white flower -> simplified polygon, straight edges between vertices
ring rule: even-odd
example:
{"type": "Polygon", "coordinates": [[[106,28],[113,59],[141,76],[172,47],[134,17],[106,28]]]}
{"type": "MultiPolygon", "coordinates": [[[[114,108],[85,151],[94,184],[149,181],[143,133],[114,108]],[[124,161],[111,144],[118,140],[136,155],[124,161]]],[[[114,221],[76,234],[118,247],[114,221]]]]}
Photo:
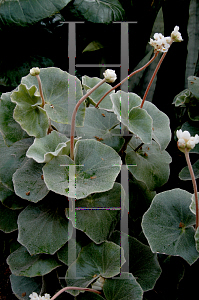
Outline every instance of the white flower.
{"type": "Polygon", "coordinates": [[[112,83],[117,79],[117,77],[114,70],[108,69],[103,73],[103,74],[107,82],[112,83]]]}
{"type": "Polygon", "coordinates": [[[44,297],[43,295],[41,299],[44,300],[50,300],[50,295],[49,294],[45,294],[44,297]]]}
{"type": "Polygon", "coordinates": [[[171,39],[176,42],[180,42],[183,41],[181,34],[179,31],[179,26],[175,26],[174,31],[172,31],[171,35],[171,39]]]}
{"type": "Polygon", "coordinates": [[[155,33],[154,36],[154,40],[152,39],[151,38],[149,44],[154,47],[154,51],[159,52],[167,52],[170,46],[173,41],[175,42],[179,42],[183,41],[181,34],[179,31],[179,26],[175,26],[174,31],[173,30],[170,37],[165,37],[160,33],[155,33]]]}
{"type": "Polygon", "coordinates": [[[181,130],[177,130],[176,134],[178,138],[178,140],[177,144],[179,149],[183,152],[184,152],[183,148],[188,148],[189,150],[194,148],[197,143],[198,145],[199,141],[199,137],[197,133],[195,136],[196,137],[191,137],[190,133],[187,131],[183,131],[180,129],[181,130]]]}
{"type": "Polygon", "coordinates": [[[29,295],[30,299],[31,300],[50,300],[50,295],[48,294],[43,295],[45,296],[39,296],[37,293],[33,292],[33,293],[29,295]]]}
{"type": "Polygon", "coordinates": [[[35,76],[40,74],[40,69],[37,67],[32,67],[34,68],[30,69],[30,74],[33,76],[35,76]]]}
{"type": "Polygon", "coordinates": [[[182,139],[186,142],[184,143],[188,142],[191,136],[189,132],[188,131],[184,131],[184,132],[180,129],[181,130],[177,130],[176,134],[178,138],[178,139],[182,139]]]}
{"type": "Polygon", "coordinates": [[[37,293],[33,292],[33,293],[29,295],[30,299],[31,300],[39,300],[39,297],[37,293]]]}
{"type": "Polygon", "coordinates": [[[155,33],[154,36],[154,40],[152,39],[151,38],[149,44],[154,47],[154,51],[161,52],[167,52],[170,46],[171,41],[171,37],[165,37],[160,33],[155,33]]]}

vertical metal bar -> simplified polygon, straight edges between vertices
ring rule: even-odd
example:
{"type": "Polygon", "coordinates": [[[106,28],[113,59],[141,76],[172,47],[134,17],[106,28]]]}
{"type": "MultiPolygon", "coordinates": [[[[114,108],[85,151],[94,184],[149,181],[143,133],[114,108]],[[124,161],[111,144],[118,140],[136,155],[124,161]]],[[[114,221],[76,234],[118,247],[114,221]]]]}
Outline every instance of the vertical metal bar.
{"type": "MultiPolygon", "coordinates": [[[[120,243],[122,248],[125,249],[125,257],[126,261],[122,267],[121,265],[121,272],[125,272],[129,273],[129,253],[128,234],[128,210],[123,204],[123,207],[121,207],[121,214],[120,229],[121,233],[124,233],[124,235],[121,234],[121,239],[120,243]]],[[[128,168],[126,165],[122,165],[121,170],[121,184],[123,188],[125,191],[126,202],[129,207],[129,183],[128,172],[128,168]]]]}
{"type": "Polygon", "coordinates": [[[76,49],[76,22],[68,22],[68,49],[69,67],[69,74],[74,75],[75,75],[75,67],[76,49]]]}
{"type": "MultiPolygon", "coordinates": [[[[121,22],[121,65],[120,80],[121,80],[128,76],[129,68],[129,30],[129,26],[128,22],[121,22]]],[[[121,90],[125,91],[123,92],[128,92],[128,80],[121,85],[121,90]]]]}

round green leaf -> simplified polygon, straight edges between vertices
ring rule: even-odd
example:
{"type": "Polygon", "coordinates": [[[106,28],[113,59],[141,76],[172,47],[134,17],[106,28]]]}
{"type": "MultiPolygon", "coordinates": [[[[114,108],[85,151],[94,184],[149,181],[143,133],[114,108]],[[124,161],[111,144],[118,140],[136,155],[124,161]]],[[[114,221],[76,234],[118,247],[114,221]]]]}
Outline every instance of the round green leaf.
{"type": "MultiPolygon", "coordinates": [[[[92,243],[84,247],[83,247],[76,261],[71,264],[66,274],[66,278],[67,286],[74,286],[85,287],[89,286],[92,282],[96,280],[99,275],[105,278],[109,278],[119,274],[120,270],[120,265],[123,265],[125,261],[123,251],[119,246],[111,242],[106,241],[99,245],[92,243]]],[[[70,294],[77,295],[81,292],[77,291],[69,291],[70,294]]]]}
{"type": "Polygon", "coordinates": [[[17,91],[14,91],[11,95],[11,101],[17,104],[15,108],[13,117],[30,136],[41,137],[46,136],[49,125],[48,117],[45,110],[40,106],[42,102],[37,90],[36,86],[32,85],[29,89],[25,84],[20,84],[17,91]]]}
{"type": "Polygon", "coordinates": [[[8,147],[5,145],[1,134],[0,135],[0,181],[8,188],[12,190],[13,190],[13,186],[12,177],[15,171],[25,163],[27,159],[26,156],[26,152],[29,147],[32,143],[32,138],[29,138],[25,139],[15,142],[12,146],[8,147]]]}
{"type": "Polygon", "coordinates": [[[27,26],[27,24],[31,24],[39,21],[50,16],[55,13],[56,13],[66,6],[71,0],[49,0],[47,3],[45,0],[41,0],[38,6],[38,3],[33,0],[31,0],[27,2],[26,0],[22,0],[16,1],[9,0],[7,1],[1,1],[0,6],[1,23],[8,25],[11,24],[23,26],[27,26]]]}
{"type": "Polygon", "coordinates": [[[69,138],[70,138],[71,125],[69,124],[64,124],[55,122],[51,120],[51,124],[56,131],[65,135],[69,138]]]}
{"type": "Polygon", "coordinates": [[[123,20],[124,10],[118,0],[94,0],[90,1],[84,0],[75,0],[73,4],[76,10],[82,15],[83,15],[86,20],[90,22],[99,23],[109,23],[113,21],[119,21],[123,20]]]}
{"type": "Polygon", "coordinates": [[[17,210],[12,210],[6,207],[0,202],[0,230],[1,230],[6,233],[9,233],[14,231],[17,230],[18,226],[17,225],[17,220],[19,213],[19,211],[17,210]]]}
{"type": "Polygon", "coordinates": [[[14,194],[12,190],[8,188],[0,182],[0,201],[3,203],[4,200],[8,197],[14,194]]]}
{"type": "MultiPolygon", "coordinates": [[[[74,165],[74,161],[69,157],[65,155],[59,155],[61,156],[54,157],[50,162],[46,163],[44,167],[43,168],[44,180],[46,185],[48,189],[53,191],[56,193],[67,196],[69,195],[69,165],[73,166],[74,165]]],[[[75,177],[73,178],[74,182],[75,182],[75,177]]]]}
{"type": "Polygon", "coordinates": [[[190,91],[187,89],[186,89],[182,91],[177,95],[175,97],[173,103],[174,103],[176,107],[181,106],[183,106],[184,108],[185,104],[185,103],[189,103],[190,101],[191,95],[192,95],[190,91]]]}
{"type": "Polygon", "coordinates": [[[193,76],[189,76],[188,79],[188,89],[189,89],[191,93],[193,93],[196,98],[199,99],[199,77],[193,76]]]}
{"type": "Polygon", "coordinates": [[[80,127],[76,128],[76,131],[77,135],[82,137],[85,139],[95,139],[111,147],[116,151],[119,152],[124,143],[124,139],[121,135],[120,133],[120,129],[116,129],[115,128],[119,122],[115,114],[113,113],[108,112],[105,110],[90,107],[86,109],[84,127],[80,127]],[[116,134],[116,130],[117,130],[117,136],[116,134]]]}
{"type": "Polygon", "coordinates": [[[116,277],[111,279],[106,279],[103,288],[104,293],[107,300],[113,300],[111,299],[118,300],[122,300],[120,299],[129,300],[142,300],[143,298],[143,291],[139,284],[137,282],[134,276],[130,273],[121,273],[120,277],[116,277]]]}
{"type": "Polygon", "coordinates": [[[137,180],[144,182],[149,190],[153,190],[158,187],[166,183],[169,177],[169,165],[171,162],[171,158],[169,154],[165,150],[161,151],[159,147],[156,143],[152,141],[152,145],[144,145],[137,151],[131,150],[137,148],[133,145],[133,139],[129,144],[127,151],[126,160],[126,164],[129,165],[128,169],[137,180]]]}
{"type": "Polygon", "coordinates": [[[48,188],[56,193],[78,199],[84,198],[92,193],[106,191],[111,189],[118,174],[121,168],[121,160],[117,152],[110,147],[94,140],[79,140],[75,146],[75,162],[65,155],[55,157],[43,167],[44,179],[48,188]],[[75,173],[70,177],[71,188],[69,188],[69,174],[70,170],[68,165],[75,166],[75,173]]]}
{"type": "Polygon", "coordinates": [[[13,194],[8,197],[4,200],[2,202],[3,205],[10,209],[15,210],[22,209],[28,205],[26,204],[28,204],[26,200],[24,200],[16,195],[14,192],[13,194]]]}
{"type": "Polygon", "coordinates": [[[65,216],[63,207],[62,210],[55,201],[55,204],[48,200],[37,205],[31,204],[24,209],[20,214],[18,218],[18,223],[19,231],[18,240],[21,244],[25,246],[31,255],[36,254],[42,253],[53,254],[65,244],[70,238],[72,234],[72,227],[70,222],[65,216]],[[35,228],[35,230],[32,229],[35,228]]]}
{"type": "Polygon", "coordinates": [[[81,140],[76,143],[75,148],[75,164],[77,165],[76,170],[76,179],[77,199],[84,198],[90,194],[96,192],[104,192],[110,190],[113,186],[115,180],[120,171],[122,162],[120,157],[114,149],[97,141],[91,140],[81,140]]]}
{"type": "Polygon", "coordinates": [[[120,218],[120,213],[122,205],[123,207],[125,197],[123,188],[119,183],[115,183],[112,189],[109,191],[101,193],[96,193],[76,202],[76,215],[75,222],[74,226],[78,229],[86,233],[89,238],[97,244],[101,243],[107,239],[113,229],[114,229],[120,218]],[[95,222],[92,221],[95,220],[95,222]]]}
{"type": "Polygon", "coordinates": [[[190,211],[189,206],[191,202],[191,194],[186,191],[179,189],[174,189],[159,194],[155,196],[150,207],[143,217],[142,224],[143,231],[146,237],[153,252],[157,252],[164,253],[170,255],[175,255],[180,256],[186,260],[190,265],[194,263],[198,258],[199,254],[196,249],[194,237],[195,231],[192,225],[194,225],[196,220],[194,214],[190,211]]]}
{"type": "MultiPolygon", "coordinates": [[[[179,174],[179,178],[182,180],[191,180],[191,177],[188,167],[184,167],[180,172],[179,174]]],[[[195,177],[195,179],[199,178],[199,160],[198,160],[193,164],[192,168],[193,166],[193,170],[195,177]]]]}
{"type": "Polygon", "coordinates": [[[57,252],[58,259],[62,262],[67,265],[69,265],[68,258],[69,257],[73,257],[74,250],[76,253],[76,258],[75,258],[76,260],[81,250],[81,246],[79,242],[76,242],[76,239],[71,238],[70,241],[70,247],[68,246],[68,242],[59,250],[57,252]]]}
{"type": "Polygon", "coordinates": [[[9,266],[12,273],[17,276],[22,276],[31,277],[42,276],[49,273],[56,268],[60,266],[55,257],[51,255],[40,254],[38,255],[30,255],[25,247],[21,246],[15,251],[10,254],[7,259],[7,262],[9,266]]]}
{"type": "MultiPolygon", "coordinates": [[[[40,76],[44,98],[46,103],[44,108],[47,113],[48,117],[52,120],[59,123],[67,124],[71,124],[71,119],[73,111],[77,102],[82,98],[83,94],[80,80],[76,77],[58,68],[52,67],[48,68],[40,68],[40,76]]],[[[76,117],[76,126],[83,126],[85,111],[85,102],[83,102],[78,109],[76,117]]],[[[25,77],[22,78],[22,83],[28,86],[29,88],[34,84],[38,89],[38,84],[37,79],[29,74],[25,77]]]]}
{"type": "Polygon", "coordinates": [[[42,138],[36,138],[33,143],[28,150],[26,154],[27,157],[32,158],[37,162],[40,163],[49,162],[54,156],[63,155],[69,155],[70,151],[70,140],[64,135],[54,130],[49,134],[46,136],[42,138]]]}
{"type": "Polygon", "coordinates": [[[21,276],[16,276],[13,274],[11,274],[10,278],[12,290],[16,297],[21,300],[30,300],[30,299],[29,295],[35,292],[39,295],[42,288],[42,278],[40,277],[36,277],[32,278],[21,276]]]}
{"type": "Polygon", "coordinates": [[[109,240],[119,245],[120,245],[122,238],[123,240],[122,244],[124,251],[125,259],[127,254],[129,255],[129,272],[135,276],[136,280],[144,291],[152,290],[154,286],[161,273],[161,269],[157,258],[157,254],[152,253],[150,247],[143,244],[136,239],[123,233],[118,231],[114,231],[109,240]]]}
{"type": "Polygon", "coordinates": [[[17,170],[13,175],[13,181],[15,193],[20,197],[27,200],[35,203],[41,200],[47,195],[49,191],[46,186],[43,179],[43,174],[42,170],[43,164],[39,164],[37,163],[32,159],[28,159],[23,165],[21,168],[17,169],[17,170]]]}
{"type": "Polygon", "coordinates": [[[128,127],[130,131],[134,133],[145,143],[146,143],[150,144],[152,139],[152,119],[147,112],[139,107],[135,107],[134,109],[133,107],[129,114],[129,125],[128,127]]]}
{"type": "Polygon", "coordinates": [[[24,208],[27,204],[26,201],[17,196],[10,188],[8,188],[0,182],[0,200],[4,206],[10,209],[15,210],[24,208]]]}
{"type": "Polygon", "coordinates": [[[116,92],[118,93],[113,94],[110,96],[113,104],[113,109],[119,121],[120,121],[126,126],[127,126],[130,131],[135,134],[145,143],[151,143],[152,135],[152,119],[145,109],[142,109],[139,107],[141,103],[141,98],[137,95],[133,93],[128,93],[121,91],[116,92]]]}
{"type": "Polygon", "coordinates": [[[151,117],[153,121],[152,126],[152,137],[159,145],[161,150],[164,150],[168,145],[171,139],[170,121],[167,115],[159,110],[155,105],[150,102],[146,101],[145,102],[143,106],[143,107],[151,117]]]}
{"type": "Polygon", "coordinates": [[[118,91],[117,93],[111,95],[111,100],[113,104],[113,108],[114,112],[117,116],[118,120],[122,122],[124,125],[128,127],[129,123],[129,113],[133,107],[137,107],[140,106],[141,102],[141,99],[137,94],[133,93],[127,93],[122,91],[118,91]]]}
{"type": "MultiPolygon", "coordinates": [[[[89,97],[89,98],[97,104],[98,102],[105,94],[107,92],[113,87],[107,83],[104,83],[93,92],[89,97]]],[[[102,80],[102,79],[95,77],[92,78],[88,76],[83,76],[82,79],[82,84],[84,88],[87,92],[102,80]]],[[[99,107],[108,111],[113,111],[112,104],[110,97],[110,95],[115,93],[115,90],[113,90],[105,97],[99,105],[99,107]]]]}
{"type": "Polygon", "coordinates": [[[102,192],[110,190],[113,186],[116,178],[120,171],[122,162],[120,157],[114,149],[97,141],[91,140],[81,140],[76,143],[75,148],[75,163],[77,166],[77,176],[76,180],[77,192],[77,199],[84,198],[88,195],[95,192],[102,192]]]}
{"type": "Polygon", "coordinates": [[[19,124],[13,119],[13,112],[16,105],[15,104],[11,102],[11,97],[10,99],[11,92],[6,93],[1,95],[0,104],[0,129],[4,138],[5,142],[7,146],[11,146],[13,143],[22,139],[28,137],[27,133],[23,130],[19,124]]]}

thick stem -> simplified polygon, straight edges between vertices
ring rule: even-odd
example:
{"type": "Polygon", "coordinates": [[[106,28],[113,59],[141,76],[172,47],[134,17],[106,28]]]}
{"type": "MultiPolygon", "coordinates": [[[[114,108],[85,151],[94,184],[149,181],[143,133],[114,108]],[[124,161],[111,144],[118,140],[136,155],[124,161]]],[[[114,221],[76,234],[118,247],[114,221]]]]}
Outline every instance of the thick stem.
{"type": "Polygon", "coordinates": [[[191,177],[193,185],[195,198],[196,214],[196,229],[198,228],[199,222],[198,217],[199,219],[198,203],[197,185],[195,178],[195,177],[191,163],[189,155],[189,152],[186,147],[185,150],[185,156],[189,170],[191,177]]]}
{"type": "Polygon", "coordinates": [[[65,287],[62,289],[54,295],[51,299],[52,300],[56,299],[59,295],[65,291],[70,290],[80,290],[93,292],[98,294],[102,294],[100,292],[93,289],[88,288],[74,287],[65,287]]]}
{"type": "Polygon", "coordinates": [[[71,122],[71,126],[70,143],[70,156],[73,161],[74,157],[74,138],[75,124],[76,114],[79,107],[84,100],[95,90],[101,85],[105,82],[105,78],[96,85],[87,93],[79,100],[74,109],[72,116],[71,122]]]}
{"type": "Polygon", "coordinates": [[[98,106],[101,102],[110,92],[114,90],[122,84],[128,79],[137,73],[143,70],[148,66],[154,61],[158,54],[158,52],[156,52],[149,62],[139,69],[133,72],[125,78],[122,81],[112,88],[107,92],[106,93],[98,102],[95,107],[96,109],[98,106]]]}
{"type": "Polygon", "coordinates": [[[45,102],[43,94],[41,80],[39,75],[35,75],[37,79],[38,82],[40,95],[42,100],[42,104],[41,107],[43,108],[45,104],[45,102]]]}

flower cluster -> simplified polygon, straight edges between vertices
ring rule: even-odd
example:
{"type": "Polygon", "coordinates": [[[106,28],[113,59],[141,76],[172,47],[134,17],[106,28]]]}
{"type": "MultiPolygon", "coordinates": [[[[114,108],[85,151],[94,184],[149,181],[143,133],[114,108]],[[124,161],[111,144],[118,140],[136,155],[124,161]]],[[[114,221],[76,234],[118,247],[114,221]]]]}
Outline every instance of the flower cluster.
{"type": "Polygon", "coordinates": [[[154,47],[154,51],[159,52],[167,52],[172,42],[179,42],[183,41],[181,34],[179,31],[179,27],[177,26],[176,25],[173,32],[172,30],[171,36],[167,37],[165,37],[160,33],[155,33],[154,36],[154,40],[152,39],[151,38],[149,44],[154,47]]]}
{"type": "Polygon", "coordinates": [[[103,73],[103,74],[106,80],[106,82],[113,83],[117,78],[117,77],[114,70],[108,69],[103,73]]]}
{"type": "Polygon", "coordinates": [[[184,152],[184,149],[187,148],[189,150],[193,149],[195,146],[195,145],[199,143],[199,137],[197,133],[195,136],[196,137],[191,137],[190,133],[187,131],[183,131],[180,129],[179,131],[178,129],[176,133],[178,140],[177,144],[180,151],[184,152]]]}
{"type": "Polygon", "coordinates": [[[98,290],[102,290],[105,280],[104,278],[100,276],[97,280],[98,281],[94,282],[94,284],[92,286],[93,289],[98,290]]]}
{"type": "Polygon", "coordinates": [[[152,39],[151,38],[149,44],[154,47],[154,51],[167,52],[170,46],[171,41],[171,37],[165,37],[160,33],[155,33],[154,36],[154,40],[152,39]]]}
{"type": "Polygon", "coordinates": [[[50,295],[48,294],[43,295],[45,296],[39,296],[37,293],[33,292],[33,293],[29,295],[30,299],[31,300],[50,300],[50,295]]]}

